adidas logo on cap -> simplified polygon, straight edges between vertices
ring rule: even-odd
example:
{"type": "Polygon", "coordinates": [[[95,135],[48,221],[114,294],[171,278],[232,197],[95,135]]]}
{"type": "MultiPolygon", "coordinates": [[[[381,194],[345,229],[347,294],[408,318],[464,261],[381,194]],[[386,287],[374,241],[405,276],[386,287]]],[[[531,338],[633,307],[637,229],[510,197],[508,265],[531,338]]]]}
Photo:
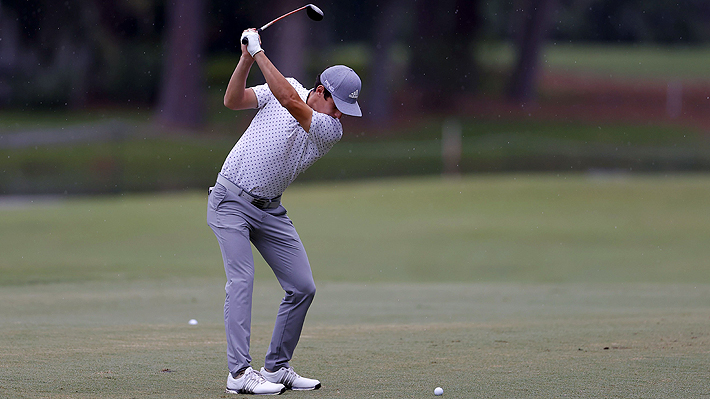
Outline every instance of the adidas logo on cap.
{"type": "Polygon", "coordinates": [[[356,89],[355,91],[350,94],[349,93],[349,98],[356,99],[357,99],[359,94],[359,90],[356,89]]]}

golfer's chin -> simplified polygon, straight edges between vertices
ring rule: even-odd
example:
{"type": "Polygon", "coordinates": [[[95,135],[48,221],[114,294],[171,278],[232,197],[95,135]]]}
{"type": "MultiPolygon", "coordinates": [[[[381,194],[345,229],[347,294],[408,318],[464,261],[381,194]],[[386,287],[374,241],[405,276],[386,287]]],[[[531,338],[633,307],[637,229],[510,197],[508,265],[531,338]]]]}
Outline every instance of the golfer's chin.
{"type": "Polygon", "coordinates": [[[340,119],[343,115],[340,111],[333,107],[333,109],[321,109],[323,110],[314,109],[318,112],[323,113],[332,117],[336,119],[340,119]]]}
{"type": "Polygon", "coordinates": [[[341,118],[343,114],[338,110],[334,103],[332,97],[328,97],[328,99],[325,99],[321,92],[314,92],[312,98],[309,95],[308,104],[314,111],[325,114],[337,119],[341,118]]]}

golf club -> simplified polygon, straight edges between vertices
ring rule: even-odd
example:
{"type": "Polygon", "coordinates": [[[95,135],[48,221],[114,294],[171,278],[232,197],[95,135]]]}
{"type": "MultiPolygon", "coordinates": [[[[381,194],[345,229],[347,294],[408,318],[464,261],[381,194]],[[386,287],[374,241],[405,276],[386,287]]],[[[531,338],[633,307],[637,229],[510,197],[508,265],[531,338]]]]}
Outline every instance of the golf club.
{"type": "MultiPolygon", "coordinates": [[[[257,29],[257,33],[260,33],[267,28],[276,22],[288,16],[305,9],[309,18],[315,21],[321,21],[324,16],[323,11],[318,7],[313,4],[308,4],[285,14],[277,18],[257,29]]],[[[247,44],[246,37],[242,42],[243,44],[247,44]]]]}

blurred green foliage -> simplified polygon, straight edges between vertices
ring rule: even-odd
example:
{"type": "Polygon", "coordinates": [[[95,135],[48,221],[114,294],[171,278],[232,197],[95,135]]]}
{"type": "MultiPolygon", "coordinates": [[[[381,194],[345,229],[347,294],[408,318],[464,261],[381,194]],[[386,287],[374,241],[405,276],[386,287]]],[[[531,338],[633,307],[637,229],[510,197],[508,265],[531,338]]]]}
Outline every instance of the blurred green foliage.
{"type": "MultiPolygon", "coordinates": [[[[26,148],[0,150],[0,193],[8,194],[31,193],[110,193],[132,191],[203,189],[213,184],[225,158],[242,132],[216,134],[208,136],[154,134],[149,123],[132,129],[130,134],[116,135],[107,141],[33,146],[26,148]]],[[[702,132],[687,128],[614,124],[593,125],[581,123],[529,121],[497,121],[462,118],[462,158],[459,172],[503,172],[529,170],[548,171],[574,171],[607,170],[619,172],[710,170],[710,146],[702,132]]],[[[368,177],[441,174],[443,169],[441,127],[444,121],[440,117],[421,120],[415,127],[395,129],[391,132],[374,129],[347,130],[343,139],[327,155],[299,177],[298,182],[325,179],[354,179],[368,177]]],[[[222,122],[215,127],[235,131],[235,126],[244,122],[235,118],[233,123],[222,122]]]]}
{"type": "MultiPolygon", "coordinates": [[[[211,184],[227,153],[252,116],[249,112],[233,113],[222,106],[223,91],[238,60],[234,40],[242,28],[261,18],[256,5],[214,0],[210,2],[210,30],[206,68],[208,125],[197,136],[152,124],[153,104],[161,71],[164,0],[100,2],[85,0],[57,7],[47,0],[3,2],[4,15],[15,15],[24,35],[18,40],[23,46],[16,56],[28,67],[11,81],[22,93],[7,101],[19,107],[0,112],[0,137],[46,128],[60,137],[75,128],[89,126],[116,118],[132,125],[105,141],[0,148],[0,193],[94,193],[196,188],[211,184]],[[93,51],[94,63],[73,65],[67,52],[93,51]],[[67,20],[76,20],[69,36],[58,34],[67,20]],[[73,73],[81,70],[90,78],[84,87],[73,73]]],[[[459,112],[463,125],[461,173],[531,170],[565,171],[612,170],[617,171],[710,170],[710,153],[705,133],[688,126],[653,126],[606,122],[602,124],[558,121],[476,119],[459,112]]],[[[581,8],[582,2],[562,1],[553,21],[557,29],[542,54],[545,69],[664,80],[677,79],[708,80],[706,66],[710,60],[707,26],[695,23],[707,15],[707,5],[696,1],[672,5],[656,1],[646,2],[622,1],[618,7],[605,0],[581,8]],[[658,36],[626,35],[609,31],[600,36],[584,36],[584,32],[601,32],[603,23],[595,31],[593,22],[604,16],[628,21],[628,13],[642,12],[643,23],[623,25],[641,28],[664,14],[663,36],[678,29],[694,33],[671,41],[658,36]],[[665,22],[688,17],[674,28],[665,22]]],[[[429,114],[417,107],[395,123],[382,127],[362,125],[347,130],[343,141],[298,180],[343,179],[378,176],[441,174],[442,170],[441,139],[442,114],[429,114]]],[[[347,63],[360,71],[365,84],[376,71],[371,67],[378,41],[369,30],[381,11],[378,1],[323,3],[336,14],[349,16],[326,28],[335,32],[308,49],[308,70],[318,70],[328,63],[347,63]]],[[[516,10],[511,2],[480,2],[480,32],[472,48],[479,67],[479,89],[487,95],[503,92],[515,57],[514,47],[516,10]]],[[[390,54],[398,81],[389,87],[403,102],[417,96],[407,79],[407,69],[412,60],[411,40],[417,40],[416,17],[406,10],[406,27],[396,35],[390,54]]],[[[254,70],[247,84],[262,83],[262,75],[254,70]]],[[[0,72],[0,90],[3,83],[4,70],[0,72]]]]}
{"type": "MultiPolygon", "coordinates": [[[[84,0],[57,3],[51,0],[9,0],[2,3],[3,40],[0,44],[0,104],[23,108],[80,108],[93,103],[124,104],[128,102],[148,104],[155,102],[161,78],[168,3],[164,0],[126,0],[107,2],[84,0]]],[[[328,13],[317,34],[308,31],[310,44],[303,49],[307,59],[315,64],[306,66],[311,71],[321,70],[324,64],[345,63],[367,74],[374,59],[371,55],[383,44],[380,32],[391,30],[391,52],[398,71],[407,72],[401,82],[411,84],[420,77],[413,73],[424,60],[417,58],[422,51],[418,47],[424,38],[432,49],[446,48],[465,32],[468,43],[459,43],[462,49],[492,42],[516,42],[527,3],[504,0],[492,1],[474,1],[474,6],[461,7],[465,3],[452,0],[435,1],[389,0],[343,1],[323,0],[318,4],[328,13]],[[422,32],[428,18],[439,18],[443,22],[463,13],[467,31],[447,35],[437,32],[422,32]],[[401,7],[379,30],[377,23],[393,2],[401,7]]],[[[557,52],[563,58],[585,56],[573,45],[580,43],[608,43],[683,45],[697,46],[710,42],[710,6],[706,1],[694,0],[671,3],[664,1],[613,0],[589,1],[564,0],[557,3],[550,19],[549,37],[552,43],[568,45],[557,52]]],[[[224,54],[238,54],[238,36],[245,27],[258,25],[291,6],[288,2],[273,0],[255,3],[220,0],[201,0],[207,9],[205,59],[224,54]]],[[[447,69],[448,63],[436,61],[428,71],[424,84],[433,79],[441,85],[465,76],[481,75],[475,66],[466,71],[447,69]],[[456,74],[441,79],[441,74],[456,74]]],[[[208,81],[230,72],[226,62],[220,70],[207,70],[208,81]]],[[[475,64],[486,65],[490,59],[479,52],[470,54],[475,64]]],[[[676,55],[671,52],[660,56],[664,65],[676,55]]],[[[461,50],[446,57],[450,62],[461,50]]],[[[644,62],[640,69],[655,68],[644,62]]],[[[696,68],[700,68],[704,59],[698,59],[696,68]]],[[[484,79],[471,79],[481,85],[484,79]]],[[[594,58],[594,52],[585,55],[594,58]]]]}
{"type": "MultiPolygon", "coordinates": [[[[710,15],[710,4],[704,0],[690,0],[671,2],[663,0],[598,0],[594,1],[578,0],[559,0],[550,18],[553,28],[550,32],[551,40],[561,42],[643,43],[688,44],[707,43],[710,38],[710,30],[706,21],[710,15]]],[[[480,2],[484,22],[483,33],[488,38],[510,38],[517,36],[519,27],[515,22],[524,16],[522,9],[526,3],[516,1],[501,0],[480,2]]]]}

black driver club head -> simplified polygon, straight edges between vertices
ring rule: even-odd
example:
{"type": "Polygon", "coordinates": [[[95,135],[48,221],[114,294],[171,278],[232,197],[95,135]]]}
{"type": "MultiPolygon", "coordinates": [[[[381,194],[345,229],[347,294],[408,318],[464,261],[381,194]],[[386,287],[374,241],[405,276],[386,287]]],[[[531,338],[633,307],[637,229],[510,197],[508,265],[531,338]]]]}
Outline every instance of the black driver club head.
{"type": "Polygon", "coordinates": [[[315,21],[321,21],[324,17],[323,11],[319,8],[313,4],[308,4],[306,7],[306,11],[309,18],[315,21]]]}

